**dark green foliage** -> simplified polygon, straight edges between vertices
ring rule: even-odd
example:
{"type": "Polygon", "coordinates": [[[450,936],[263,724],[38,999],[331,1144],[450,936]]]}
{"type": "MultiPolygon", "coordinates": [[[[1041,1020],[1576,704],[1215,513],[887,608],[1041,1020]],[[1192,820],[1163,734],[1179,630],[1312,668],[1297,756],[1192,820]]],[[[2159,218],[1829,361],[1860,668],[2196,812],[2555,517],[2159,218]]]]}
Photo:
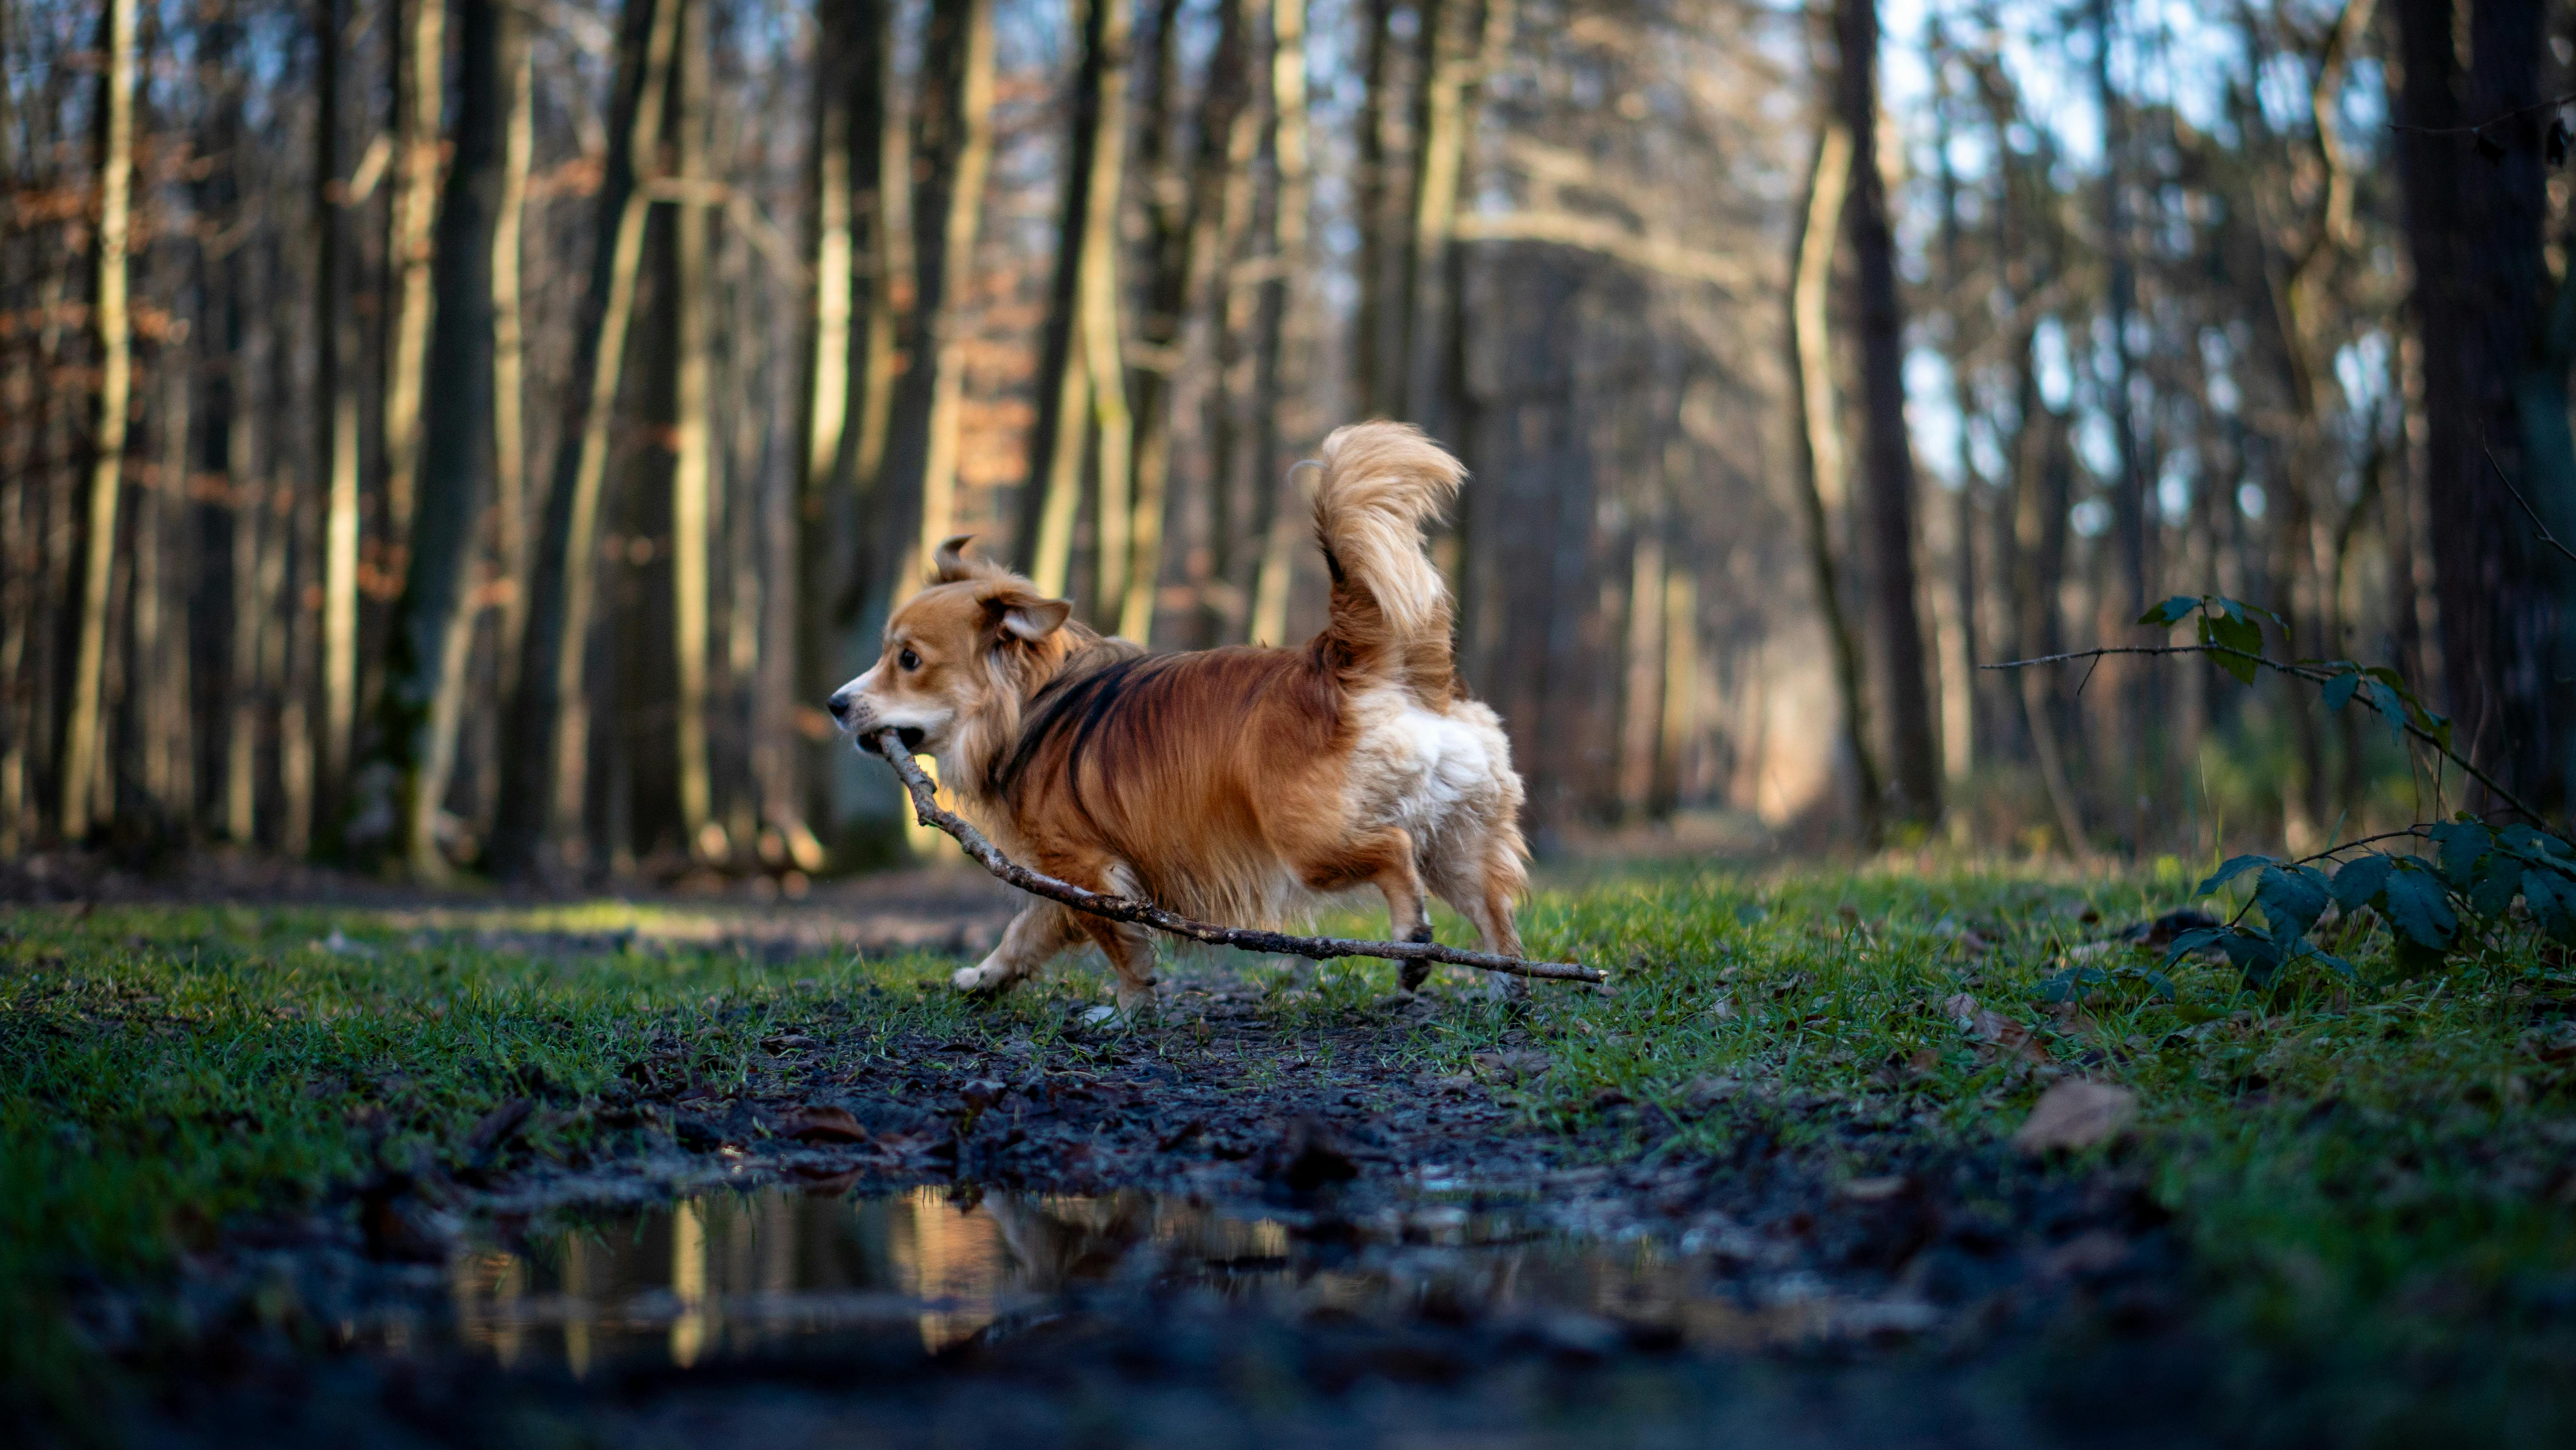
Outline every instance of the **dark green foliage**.
{"type": "MultiPolygon", "coordinates": [[[[2383,666],[2365,666],[2347,659],[2301,659],[2284,671],[2319,684],[2323,702],[2337,713],[2357,698],[2380,717],[2394,740],[2402,741],[2410,725],[2446,754],[2451,748],[2450,720],[2427,707],[2396,670],[2383,666]]],[[[2197,616],[2197,638],[2213,662],[2243,683],[2251,684],[2262,667],[2285,668],[2263,655],[2260,619],[2283,622],[2269,609],[2221,596],[2175,596],[2147,610],[2138,620],[2140,625],[2170,627],[2197,616]]]]}
{"type": "Polygon", "coordinates": [[[2331,904],[2350,921],[2369,911],[2386,927],[2398,967],[2411,971],[2436,966],[2467,937],[2514,928],[2513,904],[2522,901],[2528,925],[2563,945],[2576,945],[2576,848],[2562,837],[2522,824],[2499,829],[2468,818],[2410,829],[2435,847],[2432,857],[2367,853],[2338,865],[2331,877],[2314,865],[2255,855],[2233,857],[2199,885],[2198,894],[2212,893],[2249,871],[2260,871],[2250,908],[2262,912],[2261,932],[2236,922],[2184,933],[2175,940],[2166,965],[2192,952],[2221,951],[2256,988],[2270,988],[2286,967],[2311,959],[2349,977],[2352,965],[2308,940],[2331,904]]]}

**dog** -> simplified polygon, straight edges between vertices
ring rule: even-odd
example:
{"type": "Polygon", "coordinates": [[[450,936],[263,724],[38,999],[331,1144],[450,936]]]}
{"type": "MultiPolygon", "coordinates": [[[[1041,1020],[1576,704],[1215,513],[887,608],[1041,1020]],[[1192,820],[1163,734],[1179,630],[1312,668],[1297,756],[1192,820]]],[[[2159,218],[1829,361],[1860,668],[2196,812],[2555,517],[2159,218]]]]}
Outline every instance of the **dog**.
{"type": "MultiPolygon", "coordinates": [[[[1157,655],[1072,622],[1069,602],[1043,597],[1026,577],[963,552],[972,536],[952,538],[936,551],[932,580],[890,617],[879,661],[829,698],[830,714],[866,748],[889,727],[909,750],[935,757],[938,778],[1004,852],[1054,877],[1093,891],[1148,899],[1183,914],[1230,925],[1275,927],[1335,893],[1374,885],[1383,894],[1397,938],[1430,942],[1426,889],[1474,924],[1483,951],[1521,955],[1513,908],[1527,886],[1526,850],[1517,819],[1525,796],[1497,715],[1470,696],[1452,661],[1452,599],[1424,549],[1423,526],[1457,495],[1466,470],[1412,426],[1378,421],[1339,428],[1322,444],[1314,528],[1331,580],[1328,625],[1302,648],[1233,647],[1157,655]]],[[[1016,916],[991,954],[952,978],[964,992],[1001,993],[1087,938],[1115,969],[1122,1012],[1152,1001],[1155,950],[1148,931],[1035,899],[1016,916]]],[[[1419,988],[1429,964],[1404,964],[1406,991],[1419,988]]]]}

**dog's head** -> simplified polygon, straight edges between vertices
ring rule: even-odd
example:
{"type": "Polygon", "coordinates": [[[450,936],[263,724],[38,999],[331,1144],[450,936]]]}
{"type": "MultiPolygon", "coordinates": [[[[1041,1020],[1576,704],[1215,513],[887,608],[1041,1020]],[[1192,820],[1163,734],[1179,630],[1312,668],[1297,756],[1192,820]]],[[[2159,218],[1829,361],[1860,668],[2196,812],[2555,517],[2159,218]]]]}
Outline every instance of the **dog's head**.
{"type": "Polygon", "coordinates": [[[966,558],[961,551],[971,536],[957,536],[938,548],[930,583],[895,611],[887,626],[880,661],[829,698],[832,717],[866,744],[877,732],[893,727],[912,751],[950,757],[969,723],[1016,715],[1016,704],[1039,684],[1065,652],[1069,602],[1041,596],[1029,580],[988,561],[966,558]]]}

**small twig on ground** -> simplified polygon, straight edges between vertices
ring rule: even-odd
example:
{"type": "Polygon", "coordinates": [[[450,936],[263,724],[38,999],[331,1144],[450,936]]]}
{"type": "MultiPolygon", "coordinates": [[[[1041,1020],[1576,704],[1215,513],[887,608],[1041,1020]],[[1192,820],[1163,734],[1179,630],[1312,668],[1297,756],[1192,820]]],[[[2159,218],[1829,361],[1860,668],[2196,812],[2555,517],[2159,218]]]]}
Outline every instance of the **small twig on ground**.
{"type": "Polygon", "coordinates": [[[892,730],[878,732],[871,741],[906,785],[921,824],[946,832],[995,877],[1023,891],[1098,917],[1137,924],[1202,943],[1231,946],[1259,953],[1296,955],[1312,959],[1355,957],[1438,962],[1537,979],[1601,984],[1607,980],[1606,972],[1577,964],[1540,962],[1449,947],[1433,942],[1361,941],[1213,925],[1187,918],[1145,901],[1090,891],[1023,866],[1010,858],[971,824],[936,804],[935,786],[892,730]]]}

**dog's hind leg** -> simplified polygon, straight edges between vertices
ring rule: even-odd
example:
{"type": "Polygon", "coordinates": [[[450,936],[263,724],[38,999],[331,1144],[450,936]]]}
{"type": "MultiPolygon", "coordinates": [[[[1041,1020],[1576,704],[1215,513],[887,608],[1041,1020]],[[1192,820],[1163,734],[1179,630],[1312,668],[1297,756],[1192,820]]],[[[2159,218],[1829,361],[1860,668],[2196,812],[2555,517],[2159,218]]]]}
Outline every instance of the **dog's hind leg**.
{"type": "Polygon", "coordinates": [[[1080,939],[1073,912],[1055,902],[1038,900],[1023,908],[1008,926],[1001,940],[979,965],[954,972],[951,982],[958,990],[996,995],[1035,973],[1064,948],[1080,939]]]}
{"type": "MultiPolygon", "coordinates": [[[[1440,842],[1426,861],[1428,881],[1432,891],[1470,921],[1477,930],[1481,951],[1518,958],[1524,951],[1513,914],[1514,902],[1526,886],[1526,875],[1517,856],[1517,842],[1490,829],[1469,828],[1440,842]]],[[[1518,997],[1528,990],[1523,978],[1499,975],[1494,979],[1497,996],[1518,997]]]]}
{"type": "MultiPolygon", "coordinates": [[[[1424,883],[1418,867],[1414,838],[1406,830],[1390,827],[1372,842],[1379,865],[1372,879],[1385,898],[1389,913],[1391,939],[1410,942],[1431,942],[1434,938],[1428,915],[1424,883]]],[[[1414,960],[1401,963],[1400,980],[1402,990],[1409,993],[1418,989],[1429,974],[1430,962],[1414,960]]]]}
{"type": "Polygon", "coordinates": [[[1141,927],[1086,915],[1080,919],[1079,928],[1099,946],[1117,974],[1116,999],[1121,1014],[1132,1014],[1153,1004],[1156,979],[1154,974],[1155,948],[1150,933],[1141,927]]]}

